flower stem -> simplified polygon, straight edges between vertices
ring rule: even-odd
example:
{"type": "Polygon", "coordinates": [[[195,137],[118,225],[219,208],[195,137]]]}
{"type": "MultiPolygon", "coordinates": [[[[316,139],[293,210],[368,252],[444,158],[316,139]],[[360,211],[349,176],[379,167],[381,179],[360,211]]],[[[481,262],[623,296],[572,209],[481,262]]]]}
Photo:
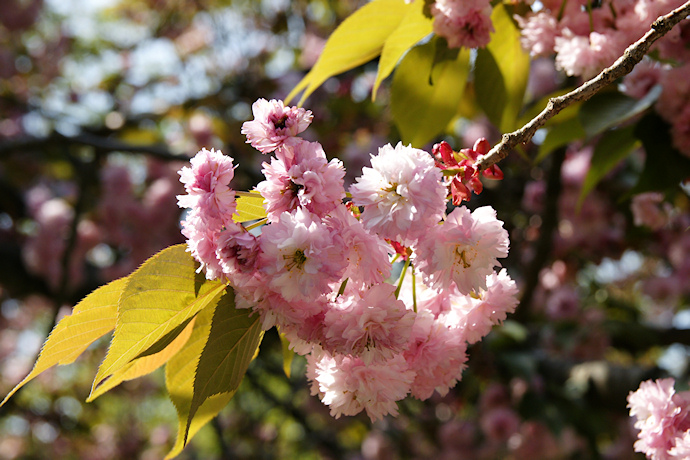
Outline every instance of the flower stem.
{"type": "Polygon", "coordinates": [[[414,270],[414,268],[411,273],[412,281],[412,289],[413,305],[413,309],[415,313],[417,313],[416,292],[416,278],[414,270]]]}
{"type": "Polygon", "coordinates": [[[246,227],[245,226],[245,230],[249,231],[260,226],[265,224],[267,222],[267,218],[264,218],[246,227]]]}
{"type": "Polygon", "coordinates": [[[398,285],[395,292],[395,298],[397,299],[402,286],[403,281],[407,270],[410,265],[411,262],[409,258],[405,261],[399,280],[398,285]]]}

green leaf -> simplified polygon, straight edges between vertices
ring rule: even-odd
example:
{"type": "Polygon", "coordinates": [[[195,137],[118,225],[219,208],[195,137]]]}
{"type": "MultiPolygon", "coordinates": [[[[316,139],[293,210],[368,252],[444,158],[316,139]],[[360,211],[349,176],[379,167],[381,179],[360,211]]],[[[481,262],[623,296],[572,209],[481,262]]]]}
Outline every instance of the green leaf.
{"type": "Polygon", "coordinates": [[[585,136],[585,133],[577,117],[574,117],[554,126],[548,131],[544,140],[540,146],[535,162],[536,163],[540,162],[556,149],[572,142],[585,136]]]}
{"type": "Polygon", "coordinates": [[[291,366],[295,356],[295,352],[290,349],[290,342],[283,333],[279,333],[279,335],[282,347],[283,365],[283,369],[285,374],[288,379],[291,375],[291,366]]]}
{"type": "Polygon", "coordinates": [[[393,78],[391,93],[391,109],[393,118],[404,144],[411,144],[415,147],[421,147],[445,129],[458,110],[469,71],[469,50],[463,49],[450,59],[446,58],[434,64],[438,46],[443,46],[445,42],[435,36],[431,41],[410,50],[398,67],[393,78]]]}
{"type": "Polygon", "coordinates": [[[657,85],[643,98],[638,100],[629,97],[616,91],[606,91],[595,95],[590,99],[583,103],[578,115],[585,131],[589,138],[619,124],[643,112],[653,105],[658,98],[661,92],[661,86],[657,85]]]}
{"type": "Polygon", "coordinates": [[[638,182],[630,193],[635,194],[650,191],[669,191],[678,187],[680,182],[690,177],[690,159],[676,150],[673,146],[669,125],[656,114],[650,113],[640,120],[635,127],[634,134],[641,141],[646,152],[646,159],[644,168],[638,182]]]}
{"type": "Polygon", "coordinates": [[[605,133],[598,142],[593,153],[591,164],[581,190],[577,205],[578,210],[584,199],[599,182],[618,164],[632,152],[635,148],[639,146],[639,142],[634,136],[634,126],[628,126],[616,130],[612,130],[605,133]]]}
{"type": "Polygon", "coordinates": [[[264,199],[258,191],[250,191],[248,196],[246,193],[238,197],[236,201],[236,210],[233,219],[236,222],[241,223],[265,218],[267,214],[264,207],[263,208],[264,199]]]}
{"type": "Polygon", "coordinates": [[[187,322],[183,323],[184,327],[175,336],[172,340],[168,341],[166,345],[157,352],[151,352],[135,359],[119,370],[114,373],[101,384],[88,397],[87,402],[91,402],[96,398],[118,385],[124,381],[132,380],[139,377],[146,375],[154,371],[164,364],[184,346],[191,335],[196,317],[187,322]]]}
{"type": "Polygon", "coordinates": [[[239,386],[258,348],[263,336],[259,315],[251,315],[252,309],[236,309],[234,291],[228,288],[225,294],[220,300],[215,310],[207,342],[199,358],[194,381],[194,390],[190,406],[187,426],[188,430],[196,413],[205,401],[215,395],[235,392],[239,386]]]}
{"type": "Polygon", "coordinates": [[[115,328],[117,315],[117,304],[127,282],[127,278],[121,278],[97,289],[87,296],[75,306],[71,315],[65,317],[54,327],[46,341],[32,370],[5,398],[0,405],[4,404],[10,397],[24,385],[43,372],[56,364],[61,365],[72,363],[92,343],[115,328]]]}
{"type": "Polygon", "coordinates": [[[518,116],[522,107],[529,74],[530,61],[529,56],[522,48],[520,41],[520,31],[504,4],[498,4],[493,9],[491,18],[495,32],[491,34],[491,40],[485,49],[478,49],[475,67],[475,86],[478,102],[489,118],[501,131],[508,132],[515,129],[518,116]]]}
{"type": "Polygon", "coordinates": [[[197,263],[187,251],[185,243],[167,248],[150,258],[137,270],[129,276],[128,281],[119,301],[116,326],[113,338],[107,354],[98,371],[92,387],[92,393],[103,380],[125,366],[182,324],[192,318],[204,307],[218,298],[226,287],[222,282],[206,280],[203,274],[196,271],[197,263]]]}
{"type": "Polygon", "coordinates": [[[185,446],[187,440],[191,439],[198,431],[202,427],[218,414],[227,403],[233,397],[234,393],[226,393],[209,398],[197,411],[194,418],[188,428],[189,412],[194,391],[194,380],[197,364],[207,342],[211,328],[211,324],[216,308],[216,304],[210,304],[199,312],[195,319],[190,337],[181,349],[166,362],[166,386],[169,396],[175,407],[178,415],[178,431],[175,445],[165,458],[171,458],[179,454],[185,446]]]}
{"type": "Polygon", "coordinates": [[[413,4],[407,4],[402,0],[374,0],[360,8],[342,22],[329,37],[322,53],[314,66],[289,94],[285,99],[286,103],[296,96],[300,91],[304,90],[298,105],[301,105],[313,91],[329,78],[359,66],[371,60],[379,55],[387,38],[396,30],[408,10],[412,8],[413,4]]]}
{"type": "Polygon", "coordinates": [[[433,20],[425,16],[423,11],[424,7],[424,2],[413,2],[400,24],[384,43],[379,62],[378,70],[372,93],[372,100],[374,100],[379,87],[383,80],[391,74],[402,57],[408,50],[427,36],[433,32],[433,20]]]}
{"type": "Polygon", "coordinates": [[[474,76],[474,85],[477,103],[488,118],[496,127],[500,126],[507,99],[507,94],[503,76],[497,63],[491,52],[487,49],[478,49],[475,63],[474,76]]]}

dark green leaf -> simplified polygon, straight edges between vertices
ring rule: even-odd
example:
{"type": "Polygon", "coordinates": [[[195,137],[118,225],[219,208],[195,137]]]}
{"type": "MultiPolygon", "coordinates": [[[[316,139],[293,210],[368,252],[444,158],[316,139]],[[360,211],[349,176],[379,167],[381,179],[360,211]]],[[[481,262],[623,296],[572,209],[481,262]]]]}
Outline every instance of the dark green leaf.
{"type": "Polygon", "coordinates": [[[503,4],[498,4],[493,9],[491,17],[495,32],[491,34],[491,40],[485,49],[478,50],[474,79],[478,102],[489,118],[501,131],[506,132],[515,129],[518,115],[522,107],[530,66],[529,56],[522,48],[520,41],[520,32],[511,15],[503,4]]]}
{"type": "Polygon", "coordinates": [[[650,191],[669,191],[679,186],[680,182],[690,177],[690,159],[673,148],[669,125],[656,114],[652,113],[645,116],[636,126],[634,132],[635,136],[641,141],[646,152],[646,159],[643,171],[631,194],[635,194],[650,191]]]}
{"type": "Polygon", "coordinates": [[[593,153],[591,164],[583,184],[577,206],[579,208],[587,195],[610,171],[633,151],[635,147],[639,145],[639,141],[634,137],[634,126],[628,126],[623,128],[606,132],[598,142],[593,153]]]}
{"type": "Polygon", "coordinates": [[[616,91],[608,91],[597,94],[587,101],[582,104],[578,115],[584,129],[589,138],[634,117],[648,109],[656,100],[659,96],[661,91],[661,86],[655,86],[643,99],[637,100],[616,91]]]}
{"type": "Polygon", "coordinates": [[[507,95],[503,76],[494,57],[488,49],[478,49],[475,63],[474,76],[474,85],[477,103],[487,116],[492,123],[496,126],[500,126],[504,108],[506,105],[507,95]]]}

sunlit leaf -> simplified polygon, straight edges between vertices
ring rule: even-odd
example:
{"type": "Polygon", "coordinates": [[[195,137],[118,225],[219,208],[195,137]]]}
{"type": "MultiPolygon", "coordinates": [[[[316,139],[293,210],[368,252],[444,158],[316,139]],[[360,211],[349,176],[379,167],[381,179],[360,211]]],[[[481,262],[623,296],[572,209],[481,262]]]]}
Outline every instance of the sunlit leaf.
{"type": "Polygon", "coordinates": [[[188,429],[198,410],[207,399],[217,394],[234,393],[239,386],[251,361],[255,355],[263,336],[259,315],[249,315],[253,312],[248,309],[235,309],[234,290],[228,289],[219,302],[215,310],[208,339],[198,361],[194,382],[194,390],[189,411],[187,425],[188,429]]]}
{"type": "Polygon", "coordinates": [[[123,382],[137,378],[148,374],[154,371],[164,364],[182,348],[190,337],[193,329],[196,317],[187,322],[183,323],[184,327],[170,342],[159,351],[139,357],[132,361],[109,377],[93,391],[87,400],[88,403],[123,382]]]}
{"type": "Polygon", "coordinates": [[[178,430],[176,442],[166,458],[171,458],[179,454],[185,446],[187,440],[191,439],[198,431],[202,427],[218,414],[234,395],[234,392],[217,395],[208,399],[197,411],[192,422],[188,425],[189,412],[194,390],[194,378],[199,358],[207,342],[211,328],[211,324],[217,304],[210,304],[199,312],[196,317],[190,337],[177,354],[170,358],[166,364],[166,388],[178,414],[178,430]]]}
{"type": "Polygon", "coordinates": [[[511,131],[516,128],[517,119],[522,107],[529,74],[530,61],[529,56],[522,48],[520,41],[520,31],[504,4],[500,3],[494,7],[491,18],[495,32],[491,34],[491,40],[485,49],[478,50],[475,68],[475,86],[478,102],[489,118],[501,131],[506,132],[511,131]],[[500,77],[496,74],[498,70],[500,77]]]}
{"type": "Polygon", "coordinates": [[[424,6],[424,2],[414,2],[405,15],[400,24],[384,43],[379,62],[378,70],[372,93],[372,99],[375,99],[376,94],[382,81],[390,75],[404,54],[412,47],[433,31],[433,23],[431,18],[425,16],[423,12],[424,6]]]}
{"type": "Polygon", "coordinates": [[[283,333],[279,333],[279,335],[282,347],[283,363],[283,369],[286,377],[290,378],[291,374],[291,368],[293,360],[294,360],[295,352],[290,349],[290,342],[283,333]]]}
{"type": "Polygon", "coordinates": [[[203,274],[196,271],[197,263],[186,250],[186,245],[182,244],[167,248],[149,259],[136,271],[130,275],[120,298],[114,335],[106,357],[100,366],[92,387],[92,392],[107,377],[124,367],[131,361],[183,323],[193,317],[204,307],[218,298],[226,288],[222,282],[206,280],[203,274]]]}
{"type": "Polygon", "coordinates": [[[259,192],[255,191],[248,192],[251,196],[244,194],[238,197],[236,201],[237,207],[232,219],[236,222],[240,223],[265,218],[267,214],[263,205],[264,199],[259,192]]]}
{"type": "Polygon", "coordinates": [[[583,184],[578,201],[577,207],[579,208],[585,198],[590,192],[607,174],[636,148],[640,145],[639,141],[634,137],[634,126],[628,126],[619,129],[606,132],[597,143],[592,156],[591,163],[583,184]]]}
{"type": "Polygon", "coordinates": [[[578,115],[588,137],[591,137],[634,117],[651,107],[658,98],[661,92],[661,86],[659,85],[652,88],[645,97],[639,100],[629,97],[616,91],[608,91],[597,94],[583,103],[579,111],[578,115]]]}
{"type": "Polygon", "coordinates": [[[43,346],[39,356],[32,370],[5,398],[0,405],[4,404],[10,397],[24,385],[44,371],[57,364],[62,365],[71,363],[92,343],[115,328],[117,315],[117,304],[127,282],[127,278],[121,278],[97,289],[88,295],[74,307],[72,314],[63,318],[53,329],[43,346]]]}
{"type": "Polygon", "coordinates": [[[299,102],[300,106],[311,93],[329,78],[359,66],[371,60],[380,54],[386,40],[396,29],[407,12],[413,5],[407,4],[402,0],[374,0],[360,8],[342,22],[329,37],[322,53],[314,66],[286,97],[287,102],[294,98],[298,93],[304,90],[299,102]]]}
{"type": "Polygon", "coordinates": [[[391,109],[393,118],[404,144],[410,144],[415,147],[421,147],[445,129],[449,122],[457,113],[469,71],[469,50],[463,49],[450,57],[434,64],[437,46],[441,46],[442,40],[435,38],[428,42],[414,48],[404,57],[394,75],[391,92],[391,109]]]}

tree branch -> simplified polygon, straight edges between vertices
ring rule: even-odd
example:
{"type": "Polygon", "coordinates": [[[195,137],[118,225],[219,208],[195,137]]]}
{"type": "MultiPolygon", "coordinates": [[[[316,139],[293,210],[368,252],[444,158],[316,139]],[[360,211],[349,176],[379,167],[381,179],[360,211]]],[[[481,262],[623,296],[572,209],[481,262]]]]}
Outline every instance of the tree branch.
{"type": "Polygon", "coordinates": [[[576,89],[562,96],[551,98],[542,112],[521,128],[511,133],[504,134],[501,141],[475,163],[475,167],[479,170],[483,170],[497,163],[508,156],[509,152],[519,144],[523,144],[531,140],[537,130],[562,110],[575,102],[587,100],[603,88],[617,79],[631,72],[634,67],[646,55],[653,43],[670,31],[673,27],[690,14],[690,1],[665,16],[661,16],[652,24],[651,28],[643,37],[627,48],[623,55],[612,65],[576,89]]]}
{"type": "Polygon", "coordinates": [[[183,155],[177,155],[169,151],[165,146],[152,144],[150,145],[136,145],[121,141],[113,138],[100,136],[88,133],[84,133],[74,136],[65,136],[58,133],[53,133],[49,136],[44,138],[30,137],[8,140],[0,143],[0,156],[16,151],[24,151],[32,149],[41,148],[47,145],[61,144],[66,145],[74,144],[90,146],[98,150],[107,152],[118,151],[148,155],[166,161],[186,161],[189,159],[183,155]]]}

